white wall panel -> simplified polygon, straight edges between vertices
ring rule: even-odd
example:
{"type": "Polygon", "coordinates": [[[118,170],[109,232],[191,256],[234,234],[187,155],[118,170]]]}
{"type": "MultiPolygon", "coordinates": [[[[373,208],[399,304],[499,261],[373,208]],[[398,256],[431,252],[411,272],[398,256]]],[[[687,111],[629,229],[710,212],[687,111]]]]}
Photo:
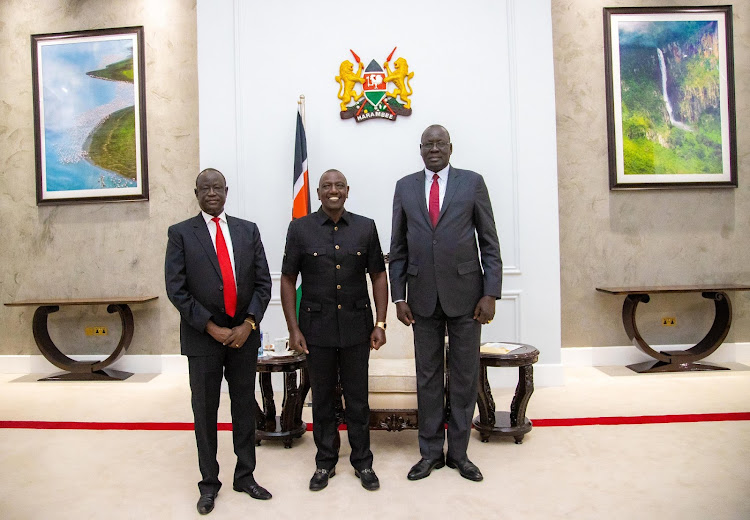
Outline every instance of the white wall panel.
{"type": "MultiPolygon", "coordinates": [[[[230,176],[229,212],[259,223],[272,272],[279,272],[291,206],[295,114],[299,94],[305,94],[310,176],[314,188],[321,173],[330,167],[342,170],[352,186],[347,209],[375,218],[384,252],[389,250],[392,194],[397,179],[422,167],[418,146],[422,129],[435,122],[449,129],[454,147],[452,165],[482,172],[491,193],[505,267],[505,292],[509,298],[498,303],[498,316],[483,335],[535,344],[541,349],[544,364],[560,364],[559,262],[554,94],[550,0],[412,2],[399,6],[398,17],[363,15],[359,23],[341,13],[341,3],[328,0],[265,3],[199,0],[199,65],[201,118],[201,166],[236,160],[236,177],[230,176]],[[366,65],[373,58],[381,64],[396,45],[395,57],[405,57],[413,73],[412,117],[399,116],[396,122],[379,120],[360,123],[340,119],[336,77],[341,60],[353,61],[349,49],[353,49],[366,65]]],[[[271,305],[265,325],[273,336],[284,334],[280,305],[271,305]]],[[[313,188],[314,210],[319,205],[313,188]]]]}

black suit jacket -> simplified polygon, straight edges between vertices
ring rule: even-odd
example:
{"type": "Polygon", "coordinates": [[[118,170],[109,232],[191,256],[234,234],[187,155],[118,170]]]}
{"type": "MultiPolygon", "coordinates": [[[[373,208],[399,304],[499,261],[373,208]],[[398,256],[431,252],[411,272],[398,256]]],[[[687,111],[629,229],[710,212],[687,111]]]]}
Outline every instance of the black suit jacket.
{"type": "MultiPolygon", "coordinates": [[[[169,227],[165,264],[165,276],[167,293],[170,300],[179,311],[181,316],[180,332],[181,353],[190,356],[215,355],[223,346],[204,331],[209,318],[219,326],[232,327],[240,324],[251,313],[255,318],[256,323],[260,323],[270,300],[271,280],[269,269],[258,229],[253,222],[227,216],[227,222],[233,246],[235,273],[237,285],[237,310],[233,318],[225,314],[222,278],[217,256],[207,225],[201,214],[169,227]]],[[[245,345],[254,348],[260,347],[259,333],[255,330],[249,337],[245,345]]]]}
{"type": "Polygon", "coordinates": [[[438,297],[445,315],[458,316],[472,313],[480,298],[485,295],[501,298],[502,280],[502,261],[489,194],[482,176],[473,171],[457,169],[450,166],[445,195],[436,227],[432,227],[425,195],[425,170],[404,177],[397,182],[394,196],[389,271],[392,301],[406,300],[413,312],[423,316],[430,316],[435,310],[438,297]]]}

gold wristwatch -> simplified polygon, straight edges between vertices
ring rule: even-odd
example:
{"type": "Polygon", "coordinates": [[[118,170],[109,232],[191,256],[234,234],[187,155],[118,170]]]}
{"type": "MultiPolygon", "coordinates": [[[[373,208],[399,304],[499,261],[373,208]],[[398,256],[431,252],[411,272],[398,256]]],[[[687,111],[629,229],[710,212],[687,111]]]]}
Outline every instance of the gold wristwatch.
{"type": "Polygon", "coordinates": [[[253,331],[257,330],[257,325],[253,317],[248,317],[243,321],[250,324],[251,328],[253,331]]]}
{"type": "Polygon", "coordinates": [[[375,326],[380,328],[384,330],[385,332],[387,325],[385,321],[379,321],[377,322],[376,322],[375,326]]]}

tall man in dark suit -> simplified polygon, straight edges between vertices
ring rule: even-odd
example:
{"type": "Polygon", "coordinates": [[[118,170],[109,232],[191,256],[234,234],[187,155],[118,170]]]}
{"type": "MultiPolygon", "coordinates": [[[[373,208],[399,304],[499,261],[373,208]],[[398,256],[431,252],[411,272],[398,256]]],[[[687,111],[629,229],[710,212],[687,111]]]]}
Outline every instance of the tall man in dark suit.
{"type": "Polygon", "coordinates": [[[379,349],[386,341],[385,335],[388,289],[385,266],[375,222],[371,219],[345,211],[344,204],[350,189],[343,174],[336,170],[329,170],[321,176],[317,192],[322,207],[316,212],[291,222],[288,230],[281,279],[281,301],[290,336],[290,347],[306,353],[313,400],[313,434],[317,449],[315,471],[308,487],[314,492],[326,487],[338,460],[338,435],[334,404],[336,396],[335,388],[340,378],[343,389],[348,436],[351,448],[350,461],[364,488],[371,491],[379,488],[379,481],[372,468],[373,456],[370,448],[368,390],[368,366],[370,349],[379,349]],[[377,319],[374,325],[366,278],[368,272],[372,283],[377,319]],[[296,280],[299,272],[302,277],[302,293],[298,320],[296,310],[296,280]]]}
{"type": "Polygon", "coordinates": [[[190,383],[200,470],[203,479],[198,484],[201,495],[196,507],[201,514],[208,514],[213,510],[215,498],[221,486],[217,458],[217,418],[222,377],[228,381],[232,417],[234,450],[237,458],[233,481],[233,490],[244,492],[257,499],[271,499],[271,494],[254,481],[255,457],[255,377],[258,350],[260,346],[258,327],[270,300],[271,278],[258,228],[254,223],[225,215],[224,208],[228,189],[223,175],[215,169],[206,169],[197,176],[195,192],[202,213],[169,228],[165,265],[167,296],[181,314],[180,331],[181,354],[188,356],[190,383]]]}
{"type": "Polygon", "coordinates": [[[407,473],[410,480],[425,478],[435,469],[447,466],[458,469],[464,478],[480,482],[483,477],[480,471],[466,456],[478,388],[481,325],[491,322],[495,312],[495,300],[501,297],[502,265],[498,239],[489,195],[482,176],[472,171],[456,169],[448,164],[452,149],[448,131],[442,126],[432,125],[423,132],[420,147],[425,169],[400,179],[395,187],[389,270],[392,296],[400,322],[413,327],[417,376],[420,461],[407,473]],[[444,371],[446,326],[449,338],[448,364],[450,369],[448,440],[447,458],[444,458],[444,371]]]}

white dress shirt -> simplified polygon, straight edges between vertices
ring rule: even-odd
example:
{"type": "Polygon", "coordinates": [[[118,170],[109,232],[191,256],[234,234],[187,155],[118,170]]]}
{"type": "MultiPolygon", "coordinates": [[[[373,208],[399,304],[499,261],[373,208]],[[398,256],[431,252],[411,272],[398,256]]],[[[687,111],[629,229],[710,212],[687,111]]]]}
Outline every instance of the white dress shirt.
{"type": "Polygon", "coordinates": [[[439,172],[432,172],[425,167],[425,196],[429,210],[430,193],[433,182],[433,177],[435,173],[439,176],[438,180],[439,194],[439,209],[442,209],[443,202],[447,185],[449,169],[449,164],[439,172]]]}
{"type": "MultiPolygon", "coordinates": [[[[235,267],[235,262],[234,258],[232,241],[227,222],[225,213],[224,211],[218,216],[219,222],[229,255],[231,263],[235,285],[237,284],[237,279],[235,267]]],[[[213,246],[216,252],[216,237],[217,233],[215,224],[212,220],[214,217],[205,212],[201,211],[202,216],[206,222],[207,227],[211,236],[213,246]]]]}

